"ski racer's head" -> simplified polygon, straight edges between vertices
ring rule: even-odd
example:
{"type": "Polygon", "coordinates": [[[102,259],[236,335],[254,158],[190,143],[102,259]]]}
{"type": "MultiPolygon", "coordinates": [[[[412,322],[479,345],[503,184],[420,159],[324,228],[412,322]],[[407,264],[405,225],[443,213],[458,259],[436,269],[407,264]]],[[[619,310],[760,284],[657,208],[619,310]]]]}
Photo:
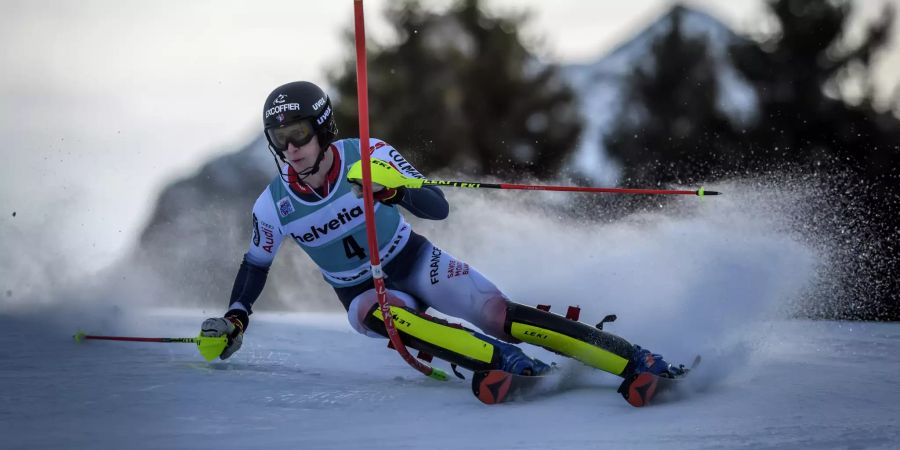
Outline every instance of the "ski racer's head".
{"type": "Polygon", "coordinates": [[[289,146],[299,149],[304,148],[313,141],[318,141],[318,153],[313,163],[300,170],[294,167],[300,177],[304,178],[317,172],[326,150],[335,139],[338,131],[329,97],[315,84],[303,80],[283,85],[273,90],[266,100],[263,112],[264,132],[270,148],[282,161],[290,163],[285,154],[289,146]]]}

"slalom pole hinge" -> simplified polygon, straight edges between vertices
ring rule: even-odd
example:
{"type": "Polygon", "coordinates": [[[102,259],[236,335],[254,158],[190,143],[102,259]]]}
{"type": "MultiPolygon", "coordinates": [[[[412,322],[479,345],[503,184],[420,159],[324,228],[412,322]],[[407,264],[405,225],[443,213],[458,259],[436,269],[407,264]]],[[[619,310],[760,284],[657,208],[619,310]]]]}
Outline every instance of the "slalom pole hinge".
{"type": "Polygon", "coordinates": [[[609,323],[614,322],[617,318],[618,317],[614,314],[610,314],[610,315],[605,316],[599,323],[595,325],[596,328],[602,331],[605,323],[609,323]]]}
{"type": "Polygon", "coordinates": [[[452,371],[457,377],[458,378],[464,380],[466,379],[464,375],[458,370],[458,368],[457,364],[452,363],[451,366],[452,371]]]}

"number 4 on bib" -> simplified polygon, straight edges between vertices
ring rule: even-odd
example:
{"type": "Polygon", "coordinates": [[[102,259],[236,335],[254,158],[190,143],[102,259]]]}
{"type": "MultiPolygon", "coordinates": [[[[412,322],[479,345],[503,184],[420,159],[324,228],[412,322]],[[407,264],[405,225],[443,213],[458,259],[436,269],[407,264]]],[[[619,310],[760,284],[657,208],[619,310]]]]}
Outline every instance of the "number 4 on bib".
{"type": "Polygon", "coordinates": [[[364,249],[358,244],[352,235],[344,238],[343,243],[346,255],[348,259],[352,259],[355,257],[361,260],[365,260],[367,256],[364,249]]]}

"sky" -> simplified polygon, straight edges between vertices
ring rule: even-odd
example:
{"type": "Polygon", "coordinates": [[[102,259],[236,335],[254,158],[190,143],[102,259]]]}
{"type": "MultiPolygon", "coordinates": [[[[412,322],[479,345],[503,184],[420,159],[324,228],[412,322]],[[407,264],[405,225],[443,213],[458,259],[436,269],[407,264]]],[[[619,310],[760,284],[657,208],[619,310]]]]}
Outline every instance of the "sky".
{"type": "MultiPolygon", "coordinates": [[[[233,1],[43,0],[0,0],[0,216],[0,241],[13,235],[35,240],[35,251],[46,252],[91,271],[110,263],[132,244],[151,212],[159,192],[167,183],[191,174],[206,160],[237,149],[260,132],[260,104],[272,88],[289,81],[304,79],[325,84],[325,73],[347,55],[341,36],[352,24],[353,5],[351,0],[320,2],[288,0],[233,1]]],[[[634,0],[627,2],[590,2],[574,0],[486,0],[488,11],[531,10],[532,18],[524,32],[535,52],[547,61],[561,63],[586,62],[596,59],[643,28],[673,3],[667,0],[634,0]]],[[[763,3],[754,1],[695,0],[683,2],[713,15],[739,31],[753,29],[765,22],[763,3]]],[[[387,1],[367,0],[367,34],[378,41],[392,36],[380,13],[387,1]]],[[[895,51],[878,64],[880,86],[895,86],[900,74],[900,52],[895,51]]],[[[861,16],[877,16],[881,5],[899,0],[861,0],[861,16]]],[[[424,3],[444,7],[449,1],[429,0],[424,3]]]]}

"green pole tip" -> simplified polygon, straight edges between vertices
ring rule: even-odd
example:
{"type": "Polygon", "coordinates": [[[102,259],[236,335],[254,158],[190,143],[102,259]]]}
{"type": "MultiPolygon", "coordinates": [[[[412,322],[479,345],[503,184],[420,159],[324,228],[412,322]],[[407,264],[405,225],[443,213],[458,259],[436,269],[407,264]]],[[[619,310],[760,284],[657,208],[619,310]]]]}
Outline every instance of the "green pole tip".
{"type": "Polygon", "coordinates": [[[73,336],[73,340],[74,338],[75,342],[80,343],[83,341],[86,334],[84,331],[78,330],[73,336]]]}
{"type": "Polygon", "coordinates": [[[432,370],[428,377],[441,381],[446,381],[449,379],[448,378],[447,374],[443,371],[439,369],[435,368],[432,367],[432,370]]]}
{"type": "Polygon", "coordinates": [[[696,191],[696,195],[700,197],[715,195],[721,195],[721,193],[716,191],[706,191],[705,188],[701,187],[696,191]]]}

